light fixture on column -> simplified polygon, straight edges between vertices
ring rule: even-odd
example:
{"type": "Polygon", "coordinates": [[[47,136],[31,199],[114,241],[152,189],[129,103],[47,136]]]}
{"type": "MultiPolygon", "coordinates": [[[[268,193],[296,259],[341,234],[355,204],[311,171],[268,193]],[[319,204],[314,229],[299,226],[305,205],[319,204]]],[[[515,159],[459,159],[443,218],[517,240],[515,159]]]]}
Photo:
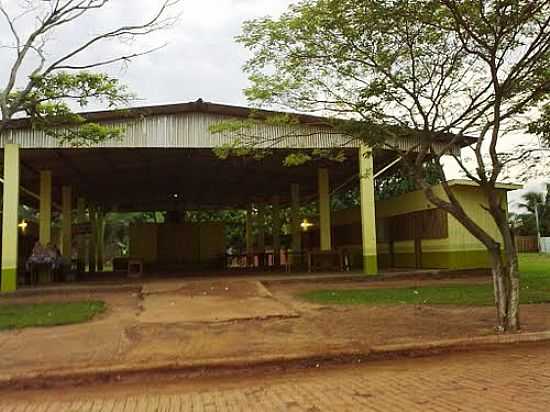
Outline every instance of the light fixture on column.
{"type": "Polygon", "coordinates": [[[28,223],[24,220],[22,220],[21,223],[18,224],[18,226],[21,230],[24,234],[25,233],[28,226],[28,223]]]}
{"type": "Polygon", "coordinates": [[[309,222],[307,218],[304,218],[304,219],[300,225],[300,226],[304,232],[309,230],[310,228],[314,226],[314,224],[310,222],[309,222]]]}

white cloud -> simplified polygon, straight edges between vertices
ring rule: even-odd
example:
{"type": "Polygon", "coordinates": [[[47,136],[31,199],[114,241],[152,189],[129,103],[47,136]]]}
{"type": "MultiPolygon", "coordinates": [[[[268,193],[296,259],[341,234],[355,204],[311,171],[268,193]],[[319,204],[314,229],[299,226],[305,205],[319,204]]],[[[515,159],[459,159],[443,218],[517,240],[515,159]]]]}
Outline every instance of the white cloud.
{"type": "MultiPolygon", "coordinates": [[[[225,103],[246,104],[242,91],[247,86],[247,80],[241,69],[248,56],[247,52],[235,42],[234,37],[240,33],[242,23],[246,20],[267,15],[276,16],[285,10],[292,0],[183,0],[180,23],[169,29],[155,33],[134,43],[107,42],[91,50],[81,61],[89,62],[131,50],[142,50],[166,43],[166,47],[150,55],[135,59],[125,69],[118,66],[111,67],[106,71],[119,77],[141,100],[136,104],[152,104],[203,99],[225,103]]],[[[79,20],[56,33],[51,39],[48,50],[52,59],[82,43],[89,36],[124,24],[146,21],[157,9],[160,2],[149,0],[113,0],[108,7],[79,20]]],[[[35,23],[30,19],[20,21],[20,29],[28,32],[35,23]]],[[[0,22],[0,36],[4,42],[9,37],[8,26],[0,22]]],[[[11,0],[3,3],[13,12],[17,13],[19,1],[11,0]]],[[[10,59],[8,49],[0,49],[0,55],[4,62],[10,59]]],[[[7,64],[0,67],[0,81],[6,78],[7,64]]]]}

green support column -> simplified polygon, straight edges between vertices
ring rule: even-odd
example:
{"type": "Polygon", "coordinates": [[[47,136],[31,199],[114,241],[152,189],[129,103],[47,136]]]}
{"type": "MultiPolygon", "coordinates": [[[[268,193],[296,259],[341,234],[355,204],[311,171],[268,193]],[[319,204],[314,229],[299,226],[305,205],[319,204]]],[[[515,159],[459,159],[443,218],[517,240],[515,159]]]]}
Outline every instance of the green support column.
{"type": "Polygon", "coordinates": [[[281,242],[280,233],[281,227],[280,204],[280,196],[274,196],[272,200],[272,232],[274,261],[273,263],[275,267],[280,266],[280,256],[281,242]]]}
{"type": "Polygon", "coordinates": [[[102,209],[98,210],[97,219],[97,268],[98,272],[102,272],[104,269],[104,252],[105,218],[105,213],[102,209]]]}
{"type": "Polygon", "coordinates": [[[15,292],[17,286],[18,246],[18,229],[19,185],[20,174],[19,163],[19,146],[14,144],[6,144],[4,147],[4,174],[3,197],[2,231],[1,292],[15,292]]]}
{"type": "Polygon", "coordinates": [[[318,171],[319,218],[320,228],[320,249],[323,251],[329,251],[332,249],[331,236],[331,222],[330,199],[329,177],[328,170],[329,169],[321,168],[318,171]]]}
{"type": "Polygon", "coordinates": [[[89,216],[90,228],[91,230],[88,249],[88,269],[89,273],[94,273],[97,269],[97,209],[93,206],[89,206],[88,210],[89,216]]]}
{"type": "MultiPolygon", "coordinates": [[[[77,238],[78,250],[77,269],[78,273],[84,273],[86,268],[86,240],[84,234],[79,234],[77,238]]],[[[77,224],[84,224],[86,221],[86,213],[85,209],[86,205],[85,198],[79,197],[77,201],[77,224]]]]}
{"type": "Polygon", "coordinates": [[[375,275],[378,273],[377,255],[375,209],[373,166],[373,156],[372,149],[366,146],[362,146],[359,150],[359,164],[360,186],[361,213],[362,235],[363,267],[363,272],[368,275],[375,275]]]}
{"type": "Polygon", "coordinates": [[[254,252],[253,238],[252,223],[253,218],[252,217],[252,207],[250,206],[246,212],[245,233],[246,243],[247,265],[252,265],[253,263],[251,260],[253,256],[254,252]]]}
{"type": "Polygon", "coordinates": [[[301,231],[300,198],[300,188],[298,184],[291,184],[291,236],[292,234],[291,248],[295,259],[295,263],[301,263],[302,243],[301,235],[301,231]]]}
{"type": "Polygon", "coordinates": [[[51,228],[52,206],[52,178],[51,171],[40,171],[40,198],[39,221],[39,241],[43,246],[47,246],[51,241],[51,228]]]}
{"type": "Polygon", "coordinates": [[[71,259],[72,255],[72,188],[69,186],[63,186],[62,189],[62,254],[66,259],[71,259]]]}

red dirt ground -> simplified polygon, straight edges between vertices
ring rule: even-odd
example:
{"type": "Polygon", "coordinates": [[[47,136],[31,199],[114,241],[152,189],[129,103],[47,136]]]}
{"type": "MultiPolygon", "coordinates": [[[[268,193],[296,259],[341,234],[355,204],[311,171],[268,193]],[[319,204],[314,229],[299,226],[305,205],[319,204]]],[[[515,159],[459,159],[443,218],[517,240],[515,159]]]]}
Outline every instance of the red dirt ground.
{"type": "MultiPolygon", "coordinates": [[[[131,366],[165,362],[178,363],[200,363],[223,360],[246,359],[250,360],[277,355],[318,354],[340,350],[365,350],[374,345],[416,342],[494,334],[495,310],[491,307],[409,305],[383,306],[332,306],[311,304],[297,299],[296,294],[307,290],[324,288],[383,287],[392,285],[407,286],[448,283],[444,281],[399,281],[367,284],[363,282],[271,284],[267,287],[273,296],[258,291],[255,285],[210,280],[205,283],[181,285],[182,281],[172,284],[150,285],[146,288],[150,293],[181,294],[199,299],[202,292],[212,293],[233,303],[241,301],[251,303],[246,298],[255,294],[267,300],[273,300],[300,316],[278,318],[237,320],[218,323],[196,322],[144,323],[139,320],[143,302],[141,295],[134,293],[102,293],[2,299],[6,302],[62,301],[87,299],[103,299],[109,304],[107,312],[89,323],[48,328],[37,328],[0,332],[0,378],[22,376],[26,374],[94,367],[131,366]]],[[[550,305],[523,305],[521,314],[524,331],[537,331],[550,330],[550,305]]],[[[217,304],[207,310],[223,312],[223,301],[216,300],[217,304]]],[[[487,282],[486,278],[471,282],[487,282]]]]}

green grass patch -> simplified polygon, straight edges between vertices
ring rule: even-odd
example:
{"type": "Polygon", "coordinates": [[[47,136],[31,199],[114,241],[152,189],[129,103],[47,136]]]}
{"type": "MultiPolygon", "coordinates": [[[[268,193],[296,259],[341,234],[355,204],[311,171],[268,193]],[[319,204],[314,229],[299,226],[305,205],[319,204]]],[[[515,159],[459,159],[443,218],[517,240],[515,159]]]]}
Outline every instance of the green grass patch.
{"type": "Polygon", "coordinates": [[[101,301],[83,301],[79,302],[55,303],[25,304],[0,304],[0,330],[11,329],[19,329],[29,327],[44,327],[80,323],[90,320],[96,315],[105,311],[106,307],[105,303],[101,301]]]}
{"type": "MultiPolygon", "coordinates": [[[[470,284],[462,284],[439,286],[431,286],[407,288],[375,288],[344,290],[315,290],[301,294],[300,297],[311,302],[326,304],[430,304],[468,305],[485,306],[493,305],[493,294],[492,283],[478,285],[470,284]]],[[[520,302],[524,304],[545,303],[550,302],[550,255],[520,254],[521,285],[520,302]]]]}

